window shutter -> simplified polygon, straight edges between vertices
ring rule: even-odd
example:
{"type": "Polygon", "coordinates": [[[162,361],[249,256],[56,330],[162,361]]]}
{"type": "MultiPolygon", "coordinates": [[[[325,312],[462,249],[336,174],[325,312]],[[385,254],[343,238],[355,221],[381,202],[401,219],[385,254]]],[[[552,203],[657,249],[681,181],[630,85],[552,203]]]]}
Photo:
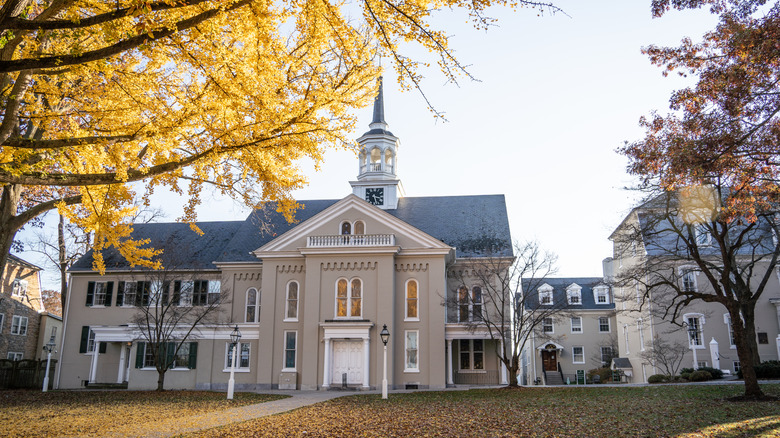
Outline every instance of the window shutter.
{"type": "Polygon", "coordinates": [[[176,342],[167,342],[166,345],[166,357],[165,368],[168,369],[172,368],[174,363],[174,358],[176,347],[176,342]]]}
{"type": "Polygon", "coordinates": [[[99,347],[99,353],[102,354],[106,353],[106,350],[107,342],[100,342],[99,347]]]}
{"type": "Polygon", "coordinates": [[[116,300],[116,306],[118,307],[123,305],[123,298],[125,286],[125,282],[123,281],[119,281],[118,284],[116,300]]]}
{"type": "Polygon", "coordinates": [[[79,351],[79,353],[86,353],[87,351],[88,340],[89,334],[89,326],[82,326],[82,330],[79,351]]]}
{"type": "Polygon", "coordinates": [[[114,283],[115,282],[111,281],[107,283],[106,287],[105,306],[108,306],[107,307],[111,306],[111,304],[113,293],[113,289],[114,283]]]}
{"type": "Polygon", "coordinates": [[[161,305],[165,306],[169,304],[168,302],[170,285],[170,281],[164,281],[162,285],[162,301],[161,305]]]}
{"type": "Polygon", "coordinates": [[[135,368],[142,368],[144,363],[144,357],[145,343],[143,342],[138,342],[137,344],[136,355],[135,368]]]}
{"type": "Polygon", "coordinates": [[[189,363],[188,365],[189,369],[194,369],[196,368],[197,356],[197,349],[198,343],[196,342],[190,342],[189,359],[189,363]]]}
{"type": "Polygon", "coordinates": [[[88,284],[86,299],[86,306],[92,306],[94,293],[95,286],[95,282],[91,280],[88,284]]]}

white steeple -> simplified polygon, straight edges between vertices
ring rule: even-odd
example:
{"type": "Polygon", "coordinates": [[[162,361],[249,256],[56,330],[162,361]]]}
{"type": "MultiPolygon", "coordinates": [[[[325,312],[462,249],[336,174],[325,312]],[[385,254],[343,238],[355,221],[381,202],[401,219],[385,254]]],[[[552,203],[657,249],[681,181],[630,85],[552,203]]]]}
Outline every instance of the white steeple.
{"type": "Polygon", "coordinates": [[[370,130],[357,139],[360,146],[359,161],[359,173],[356,181],[350,181],[354,194],[383,209],[393,209],[397,208],[398,199],[404,196],[403,188],[400,180],[397,176],[397,152],[400,145],[400,140],[387,130],[388,126],[384,117],[383,82],[380,76],[379,81],[379,90],[374,102],[372,122],[369,124],[370,130]]]}

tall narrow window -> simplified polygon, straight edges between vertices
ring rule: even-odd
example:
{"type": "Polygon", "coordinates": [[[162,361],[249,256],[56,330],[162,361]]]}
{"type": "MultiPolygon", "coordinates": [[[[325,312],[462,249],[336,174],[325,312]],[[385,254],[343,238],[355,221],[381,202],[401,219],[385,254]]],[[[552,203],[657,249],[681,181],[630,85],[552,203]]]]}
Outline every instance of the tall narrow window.
{"type": "Polygon", "coordinates": [[[336,295],[335,310],[337,318],[358,318],[362,317],[362,281],[358,278],[354,278],[349,280],[341,278],[336,282],[336,295]]]}
{"type": "Polygon", "coordinates": [[[351,317],[361,317],[362,313],[362,283],[360,279],[353,279],[351,283],[350,314],[351,317]]]}
{"type": "Polygon", "coordinates": [[[336,314],[337,317],[347,317],[348,295],[348,284],[346,279],[340,279],[337,283],[337,290],[336,305],[337,309],[336,314]]]}
{"type": "Polygon", "coordinates": [[[637,329],[639,334],[640,346],[640,351],[645,351],[644,333],[643,330],[643,321],[644,320],[640,319],[637,322],[637,329]]]}
{"type": "Polygon", "coordinates": [[[1,334],[4,328],[4,314],[0,313],[0,332],[1,334]]]}
{"type": "Polygon", "coordinates": [[[724,321],[727,326],[729,334],[729,340],[731,349],[732,348],[736,348],[736,340],[735,335],[731,321],[730,315],[726,312],[724,315],[724,321]]]}
{"type": "Polygon", "coordinates": [[[683,291],[688,292],[694,292],[697,290],[696,279],[696,273],[694,269],[689,267],[680,268],[682,287],[683,291]]]}
{"type": "Polygon", "coordinates": [[[408,280],[406,284],[406,320],[415,320],[419,319],[418,308],[418,284],[416,280],[408,280]]]}
{"type": "Polygon", "coordinates": [[[249,288],[246,293],[246,313],[245,322],[257,322],[259,315],[259,298],[257,289],[253,288],[249,288]]]}
{"type": "Polygon", "coordinates": [[[298,319],[299,284],[295,281],[290,281],[287,286],[287,302],[285,320],[288,321],[297,321],[298,319]]]}
{"type": "Polygon", "coordinates": [[[472,321],[482,321],[483,319],[482,311],[483,303],[483,297],[481,288],[478,286],[472,287],[472,321]]]}
{"type": "Polygon", "coordinates": [[[689,341],[689,346],[702,346],[702,330],[701,321],[699,317],[688,317],[686,320],[687,324],[687,328],[689,341]]]}
{"type": "Polygon", "coordinates": [[[393,168],[393,155],[391,150],[386,148],[385,153],[385,161],[385,171],[387,172],[391,172],[393,171],[392,166],[393,168]]]}
{"type": "Polygon", "coordinates": [[[284,356],[284,368],[287,370],[296,370],[296,361],[297,339],[297,332],[293,331],[285,331],[284,356]]]}
{"type": "Polygon", "coordinates": [[[625,341],[625,347],[626,355],[630,354],[629,346],[628,329],[628,325],[624,323],[623,328],[623,333],[625,341]]]}
{"type": "Polygon", "coordinates": [[[221,282],[218,280],[209,280],[208,283],[208,304],[211,305],[218,304],[221,293],[221,282]]]}
{"type": "Polygon", "coordinates": [[[405,371],[419,371],[418,356],[418,338],[419,332],[415,330],[416,331],[406,331],[405,346],[405,371]]]}
{"type": "Polygon", "coordinates": [[[468,290],[464,285],[458,291],[458,298],[459,320],[461,322],[469,322],[469,294],[468,290]]]}

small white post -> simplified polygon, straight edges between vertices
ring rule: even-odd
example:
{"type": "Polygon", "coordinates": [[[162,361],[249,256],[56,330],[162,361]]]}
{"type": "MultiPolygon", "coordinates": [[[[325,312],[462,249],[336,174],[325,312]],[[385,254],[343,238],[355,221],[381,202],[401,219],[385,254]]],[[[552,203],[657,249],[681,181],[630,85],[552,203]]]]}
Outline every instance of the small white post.
{"type": "Polygon", "coordinates": [[[233,350],[232,357],[230,375],[228,386],[227,399],[232,401],[234,394],[234,388],[235,382],[234,377],[236,360],[237,352],[237,344],[239,343],[234,343],[232,350],[233,350]]]}
{"type": "Polygon", "coordinates": [[[382,399],[388,399],[388,394],[387,371],[387,346],[388,345],[384,344],[384,361],[383,370],[382,393],[382,399]]]}
{"type": "Polygon", "coordinates": [[[717,341],[713,338],[709,344],[712,363],[712,367],[716,369],[720,369],[719,356],[719,346],[717,341]]]}
{"type": "MultiPolygon", "coordinates": [[[[47,347],[47,360],[44,380],[43,381],[43,385],[42,392],[47,392],[49,384],[49,375],[51,356],[51,349],[47,347]]],[[[52,347],[53,349],[53,344],[52,347]]]]}
{"type": "Polygon", "coordinates": [[[698,363],[697,356],[696,345],[692,343],[691,347],[693,354],[693,369],[696,370],[698,369],[698,363]]]}
{"type": "Polygon", "coordinates": [[[453,353],[452,348],[452,340],[448,339],[446,342],[447,359],[446,364],[447,362],[447,385],[453,385],[453,370],[452,357],[453,353]]]}

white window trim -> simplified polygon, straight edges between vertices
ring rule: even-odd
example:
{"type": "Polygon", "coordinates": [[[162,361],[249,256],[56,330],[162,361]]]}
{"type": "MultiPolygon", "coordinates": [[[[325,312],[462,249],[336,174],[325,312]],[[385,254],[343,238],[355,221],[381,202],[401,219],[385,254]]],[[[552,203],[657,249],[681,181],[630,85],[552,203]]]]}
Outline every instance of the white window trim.
{"type": "Polygon", "coordinates": [[[734,336],[733,332],[733,328],[731,324],[730,316],[728,313],[724,313],[723,317],[724,321],[724,323],[727,327],[728,337],[730,345],[729,346],[730,349],[735,350],[737,348],[735,343],[732,343],[732,339],[734,336]]]}
{"type": "MultiPolygon", "coordinates": [[[[249,373],[251,370],[251,359],[252,355],[251,344],[250,342],[239,342],[240,345],[248,345],[249,347],[249,363],[247,367],[241,367],[240,364],[241,350],[241,346],[238,347],[237,351],[238,355],[237,356],[235,372],[238,373],[249,373]]],[[[231,364],[228,360],[229,356],[229,351],[231,346],[231,342],[226,342],[225,355],[225,366],[222,372],[229,373],[231,370],[231,364]]]]}
{"type": "Polygon", "coordinates": [[[17,315],[13,315],[12,320],[10,334],[15,335],[22,336],[26,336],[28,332],[28,317],[17,315]],[[19,320],[18,324],[16,324],[17,328],[17,332],[14,332],[14,321],[19,320]],[[21,333],[21,328],[24,327],[24,333],[21,333]]]}
{"type": "MultiPolygon", "coordinates": [[[[350,320],[363,319],[363,315],[362,311],[365,297],[364,283],[360,277],[347,278],[345,277],[339,277],[334,284],[334,319],[343,320],[350,320]],[[361,294],[360,297],[361,302],[360,309],[360,315],[356,316],[352,316],[352,282],[357,279],[360,283],[361,294]],[[346,316],[338,316],[338,284],[340,280],[345,280],[347,284],[346,294],[346,316]]],[[[418,297],[419,295],[419,288],[418,290],[418,297]]],[[[419,308],[418,313],[419,315],[419,308]]]]}
{"type": "Polygon", "coordinates": [[[595,305],[607,305],[611,304],[609,293],[609,287],[601,285],[603,286],[597,286],[593,288],[594,301],[595,305]],[[599,296],[604,294],[605,298],[605,302],[599,302],[599,296]]]}
{"type": "Polygon", "coordinates": [[[404,304],[405,310],[404,308],[405,316],[404,321],[416,322],[420,320],[420,283],[415,279],[409,279],[405,282],[404,289],[404,295],[405,299],[404,304]],[[417,317],[410,317],[408,314],[408,301],[409,303],[408,289],[409,285],[412,281],[418,285],[416,289],[417,293],[417,297],[415,299],[416,303],[417,317]]]}
{"type": "Polygon", "coordinates": [[[692,344],[690,335],[687,331],[687,325],[682,326],[686,329],[686,337],[688,341],[688,347],[693,348],[698,350],[702,350],[706,349],[705,345],[704,330],[704,325],[706,324],[706,320],[704,315],[700,313],[687,313],[682,316],[684,322],[687,324],[689,318],[697,318],[699,326],[698,328],[701,345],[694,345],[692,344]]]}
{"type": "Polygon", "coordinates": [[[552,286],[548,285],[549,284],[544,284],[537,289],[538,293],[538,301],[539,305],[548,306],[553,306],[554,297],[553,290],[552,286]],[[549,301],[545,303],[544,297],[549,297],[549,301]]]}
{"type": "Polygon", "coordinates": [[[16,352],[8,351],[7,354],[7,360],[18,360],[23,360],[24,357],[23,352],[16,352]],[[18,359],[17,359],[17,355],[18,355],[18,359]],[[13,354],[13,358],[12,356],[13,354]]]}
{"type": "Polygon", "coordinates": [[[245,295],[245,305],[244,310],[245,322],[250,323],[259,323],[260,294],[258,289],[254,287],[251,287],[246,290],[245,295]],[[249,295],[251,290],[254,290],[255,294],[255,304],[253,305],[254,309],[254,321],[246,321],[246,316],[247,310],[250,305],[248,301],[249,295]]]}
{"type": "Polygon", "coordinates": [[[571,330],[571,334],[581,334],[584,332],[583,328],[583,324],[582,317],[580,316],[570,317],[571,330]],[[579,330],[575,332],[574,325],[574,319],[579,320],[579,330]]]}
{"type": "Polygon", "coordinates": [[[609,317],[600,317],[597,319],[598,331],[600,333],[611,333],[611,321],[609,317]],[[606,318],[608,330],[604,331],[601,330],[601,318],[606,318]]]}
{"type": "Polygon", "coordinates": [[[685,286],[685,276],[690,272],[693,285],[692,292],[698,292],[698,283],[697,278],[700,271],[696,266],[689,265],[679,266],[678,270],[680,281],[680,286],[683,291],[686,291],[685,286]]]}
{"type": "Polygon", "coordinates": [[[567,294],[567,301],[569,305],[582,305],[582,298],[581,287],[575,283],[568,286],[566,290],[567,294]],[[577,295],[578,299],[577,303],[572,302],[572,297],[577,295]]]}
{"type": "Polygon", "coordinates": [[[541,324],[542,328],[541,332],[543,333],[541,334],[553,334],[555,333],[554,329],[555,325],[555,321],[554,318],[550,317],[544,317],[541,324]],[[545,324],[545,320],[549,318],[551,322],[550,325],[553,329],[550,331],[546,331],[544,330],[545,324]]]}
{"type": "Polygon", "coordinates": [[[282,372],[296,372],[298,363],[297,359],[298,345],[298,341],[297,330],[285,330],[283,333],[283,350],[282,359],[283,361],[282,372]],[[287,345],[287,341],[288,333],[295,333],[295,350],[294,348],[295,356],[295,367],[291,368],[286,367],[287,345]]]}
{"type": "MultiPolygon", "coordinates": [[[[131,308],[135,307],[135,303],[138,291],[137,282],[130,280],[132,281],[123,281],[124,285],[124,289],[122,292],[122,303],[119,304],[119,307],[127,308],[131,308]],[[130,285],[134,291],[132,295],[134,300],[129,304],[124,303],[131,300],[127,300],[128,295],[127,290],[130,285]]],[[[117,285],[117,293],[119,293],[119,288],[117,285]]]]}
{"type": "Polygon", "coordinates": [[[572,346],[572,364],[584,364],[585,362],[585,355],[584,346],[572,346]],[[582,351],[582,360],[580,361],[575,361],[576,356],[574,352],[575,347],[576,348],[580,348],[582,351]]]}
{"type": "Polygon", "coordinates": [[[639,334],[640,347],[640,351],[645,351],[644,327],[644,322],[642,318],[637,319],[637,330],[639,334]]]}
{"type": "Polygon", "coordinates": [[[697,246],[706,247],[712,246],[712,236],[708,229],[704,225],[700,224],[694,226],[694,241],[697,246]]]}
{"type": "Polygon", "coordinates": [[[16,296],[19,297],[27,295],[29,284],[27,280],[17,278],[17,279],[13,280],[12,285],[12,296],[16,296]]]}
{"type": "Polygon", "coordinates": [[[284,317],[283,322],[299,322],[299,307],[301,295],[301,289],[300,284],[297,280],[292,280],[287,283],[286,288],[285,302],[284,311],[284,317]],[[295,302],[295,318],[288,317],[290,305],[290,287],[293,283],[297,284],[297,296],[295,302]]]}
{"type": "Polygon", "coordinates": [[[626,356],[630,356],[630,349],[628,333],[628,324],[624,324],[623,327],[623,334],[625,341],[625,352],[626,356]]]}
{"type": "Polygon", "coordinates": [[[420,341],[419,330],[406,330],[404,333],[404,373],[420,373],[420,341]],[[417,368],[408,368],[407,365],[409,364],[408,351],[408,333],[415,333],[417,341],[417,349],[416,347],[417,355],[417,368]]]}

